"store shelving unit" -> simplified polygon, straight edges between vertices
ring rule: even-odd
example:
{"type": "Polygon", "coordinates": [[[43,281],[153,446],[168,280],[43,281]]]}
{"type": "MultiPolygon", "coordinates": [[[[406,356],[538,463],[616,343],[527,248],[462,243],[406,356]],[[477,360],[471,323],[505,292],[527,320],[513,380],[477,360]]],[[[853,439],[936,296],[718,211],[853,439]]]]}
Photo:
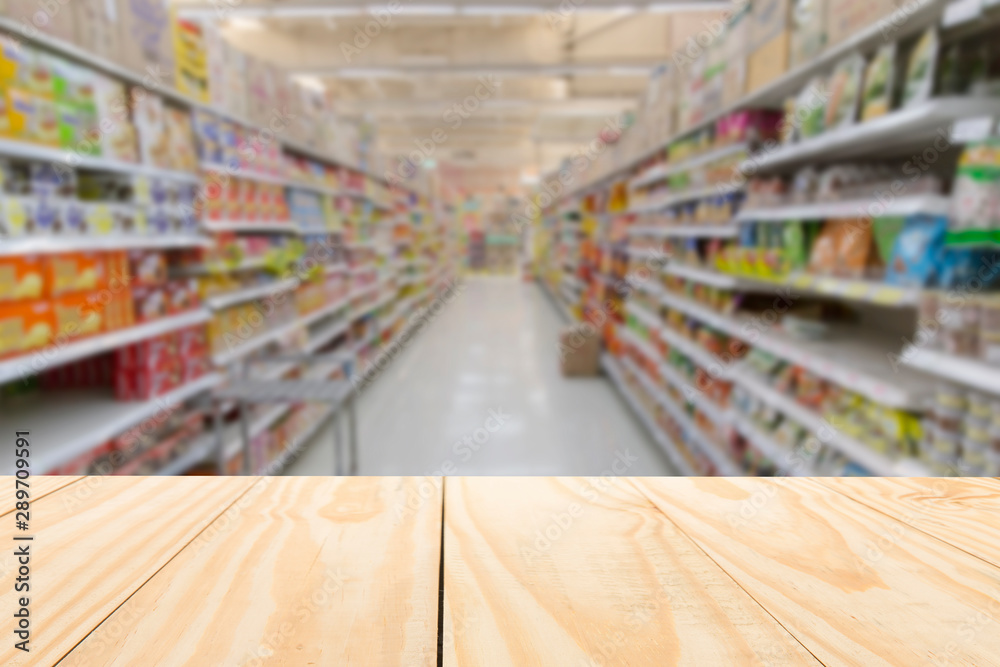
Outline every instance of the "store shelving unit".
{"type": "MultiPolygon", "coordinates": [[[[778,109],[849,54],[873,52],[888,41],[907,40],[937,24],[940,38],[948,43],[982,28],[966,17],[956,21],[957,3],[932,0],[863,29],[738,100],[708,111],[666,140],[641,148],[638,141],[597,161],[545,213],[552,220],[575,214],[620,222],[616,236],[598,240],[653,276],[633,286],[659,307],[653,312],[628,297],[624,311],[632,328],[618,326],[612,338],[628,352],[657,365],[655,380],[625,358],[609,358],[607,364],[637,380],[684,428],[686,446],[711,458],[710,442],[684,421],[684,407],[663,402],[676,391],[714,424],[741,434],[745,442],[769,459],[781,475],[815,474],[820,463],[789,447],[750,418],[715,405],[692,388],[684,375],[661,359],[661,344],[719,381],[732,383],[818,438],[825,450],[834,450],[856,466],[876,475],[924,475],[933,463],[874,450],[882,440],[872,437],[872,445],[853,438],[752,373],[742,362],[717,357],[694,340],[667,325],[666,313],[683,316],[687,324],[768,354],[820,380],[859,395],[880,409],[918,417],[926,413],[941,379],[1000,397],[1000,367],[914,346],[903,349],[903,328],[921,300],[922,290],[842,273],[835,276],[799,271],[773,277],[727,260],[691,259],[689,255],[718,253],[719,242],[742,237],[749,224],[926,216],[945,217],[953,213],[952,197],[917,189],[867,198],[803,201],[739,206],[749,178],[762,174],[786,175],[807,165],[906,158],[943,139],[949,147],[969,141],[972,125],[996,128],[1000,100],[994,96],[937,96],[895,109],[883,115],[785,143],[762,139],[707,148],[707,135],[717,121],[739,110],[778,109]],[[686,282],[689,295],[710,288],[735,295],[761,295],[749,300],[748,313],[764,308],[765,295],[847,304],[853,317],[840,317],[846,324],[830,324],[812,337],[783,330],[779,311],[770,318],[719,312],[683,292],[667,292],[667,276],[686,282]],[[735,207],[731,220],[708,224],[723,206],[735,207]],[[732,178],[717,184],[713,181],[732,163],[732,178]],[[705,200],[708,215],[685,204],[705,200]],[[688,152],[694,143],[706,148],[692,157],[688,152]],[[649,265],[652,259],[664,260],[661,270],[649,265]],[[672,160],[674,144],[685,156],[672,160]],[[684,187],[667,187],[668,182],[686,182],[684,187]],[[592,211],[595,201],[606,210],[592,211]],[[677,219],[703,221],[678,224],[677,219]]],[[[647,416],[644,420],[659,442],[664,434],[647,416]]],[[[542,257],[558,248],[558,234],[552,245],[539,251],[542,257]]],[[[763,201],[767,195],[753,191],[750,201],[763,201]]],[[[599,286],[611,283],[600,273],[594,279],[599,286]]],[[[725,461],[712,459],[721,472],[725,461]]],[[[772,248],[777,234],[768,231],[772,248]]]]}
{"type": "Polygon", "coordinates": [[[192,312],[156,320],[113,332],[72,341],[61,344],[57,343],[23,355],[0,360],[0,383],[12,381],[32,376],[43,370],[50,369],[151,338],[192,326],[206,323],[211,318],[207,310],[201,309],[192,312]]]}
{"type": "MultiPolygon", "coordinates": [[[[335,187],[323,181],[296,176],[295,168],[266,171],[251,166],[203,161],[190,171],[164,169],[147,164],[79,155],[71,151],[0,138],[0,157],[47,163],[79,170],[154,178],[195,185],[231,177],[327,197],[325,228],[303,220],[200,219],[201,234],[58,236],[0,240],[0,257],[90,251],[213,248],[218,234],[296,237],[306,245],[320,238],[365,239],[346,243],[347,252],[368,251],[375,257],[356,266],[366,271],[393,260],[391,244],[381,243],[397,224],[419,229],[417,249],[424,254],[394,268],[378,282],[357,287],[355,273],[345,275],[351,289],[347,297],[282,322],[266,322],[247,339],[210,357],[218,371],[148,402],[121,402],[99,391],[87,397],[72,392],[44,393],[25,419],[45,440],[62,444],[33,461],[35,472],[72,460],[148,418],[151,410],[203,398],[233,381],[223,369],[273,347],[293,343],[312,354],[333,345],[354,346],[354,325],[382,308],[397,320],[410,314],[440,286],[442,271],[431,277],[431,260],[446,273],[455,260],[444,252],[440,228],[430,213],[429,199],[423,187],[388,183],[386,176],[353,157],[332,154],[279,134],[276,139],[283,156],[305,157],[324,166],[354,172],[350,182],[335,187]],[[48,437],[46,429],[33,426],[44,421],[59,422],[65,430],[48,437]],[[406,284],[394,279],[408,271],[406,284]]],[[[205,324],[225,310],[279,294],[287,297],[298,291],[304,280],[290,278],[209,296],[198,310],[82,339],[56,342],[49,347],[0,361],[0,383],[24,380],[41,372],[179,330],[205,324]]],[[[0,16],[0,28],[32,46],[51,52],[127,85],[148,87],[143,75],[36,30],[27,36],[17,22],[0,16]]],[[[182,454],[170,460],[159,474],[180,474],[210,458],[218,443],[212,433],[184,445],[182,454]]],[[[256,124],[160,85],[151,91],[182,110],[207,112],[253,132],[256,124]]],[[[254,258],[240,262],[219,262],[172,272],[173,277],[206,277],[219,274],[275,269],[268,258],[254,258]]],[[[256,380],[277,380],[298,367],[286,364],[271,368],[256,380]]],[[[322,268],[321,275],[343,274],[349,267],[339,260],[322,268]]],[[[267,429],[282,416],[273,411],[255,425],[267,429]]],[[[366,342],[379,339],[379,329],[364,335],[366,342]]],[[[300,438],[312,437],[308,429],[300,438]]]]}

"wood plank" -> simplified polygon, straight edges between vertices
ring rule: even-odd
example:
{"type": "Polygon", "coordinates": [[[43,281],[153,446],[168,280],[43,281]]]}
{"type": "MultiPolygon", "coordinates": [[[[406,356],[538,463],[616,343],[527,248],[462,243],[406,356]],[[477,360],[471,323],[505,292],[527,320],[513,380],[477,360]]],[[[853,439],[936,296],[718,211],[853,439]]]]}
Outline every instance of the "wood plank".
{"type": "Polygon", "coordinates": [[[219,520],[128,600],[69,655],[63,665],[143,665],[150,655],[157,656],[157,665],[373,665],[436,665],[441,511],[440,481],[432,478],[299,478],[270,478],[264,491],[248,493],[239,513],[219,520]]]}
{"type": "MultiPolygon", "coordinates": [[[[31,550],[30,608],[32,633],[30,654],[14,648],[12,638],[0,645],[0,665],[51,665],[57,661],[221,513],[256,481],[252,478],[146,478],[102,477],[99,484],[80,488],[87,493],[72,493],[73,486],[32,503],[30,524],[31,550]]],[[[14,549],[5,547],[0,589],[0,609],[15,610],[20,595],[13,589],[17,570],[13,555],[14,549]]],[[[0,544],[13,545],[14,521],[0,523],[0,544]]]]}
{"type": "MultiPolygon", "coordinates": [[[[825,485],[865,505],[895,518],[905,525],[924,532],[1000,567],[1000,486],[992,480],[969,478],[828,478],[820,481],[825,485]]],[[[890,545],[896,540],[886,538],[881,544],[890,545]]]]}
{"type": "Polygon", "coordinates": [[[638,479],[634,482],[687,534],[826,666],[947,664],[987,666],[1000,664],[1000,635],[995,624],[1000,618],[1000,569],[880,513],[871,510],[811,479],[671,479],[638,479]],[[872,550],[887,536],[895,540],[891,548],[872,550]]]}
{"type": "MultiPolygon", "coordinates": [[[[42,498],[85,478],[81,476],[33,476],[28,479],[31,503],[36,502],[42,498]]],[[[16,476],[5,476],[3,485],[5,506],[0,511],[0,517],[11,513],[15,510],[16,496],[16,476]]]]}
{"type": "Polygon", "coordinates": [[[445,496],[445,609],[442,664],[449,667],[494,666],[609,665],[816,665],[820,664],[674,526],[658,509],[625,480],[611,481],[561,478],[447,478],[445,496]]]}

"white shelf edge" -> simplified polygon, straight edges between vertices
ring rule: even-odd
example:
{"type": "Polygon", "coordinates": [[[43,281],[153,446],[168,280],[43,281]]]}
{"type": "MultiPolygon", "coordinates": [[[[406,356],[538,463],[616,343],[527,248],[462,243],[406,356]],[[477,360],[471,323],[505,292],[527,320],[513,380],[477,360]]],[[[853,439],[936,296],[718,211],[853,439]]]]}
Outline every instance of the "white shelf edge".
{"type": "Polygon", "coordinates": [[[646,236],[662,238],[734,238],[739,235],[740,229],[737,225],[731,224],[708,225],[693,224],[680,226],[648,225],[639,225],[628,228],[628,234],[634,236],[646,236]]]}
{"type": "Polygon", "coordinates": [[[922,468],[917,462],[910,460],[894,461],[876,452],[862,443],[838,431],[820,415],[799,404],[787,396],[775,390],[746,369],[736,368],[732,374],[735,381],[750,391],[757,397],[815,435],[822,443],[839,451],[853,461],[860,464],[876,476],[912,476],[911,473],[922,468]],[[828,434],[827,438],[822,438],[824,433],[828,434]]]}
{"type": "Polygon", "coordinates": [[[900,356],[901,363],[913,369],[959,384],[998,396],[1000,396],[1000,367],[990,364],[983,360],[958,357],[934,350],[930,350],[911,345],[903,350],[900,356]]]}
{"type": "Polygon", "coordinates": [[[150,338],[207,322],[211,318],[207,310],[200,309],[195,311],[161,319],[127,328],[78,340],[60,347],[47,346],[38,350],[34,350],[19,356],[0,361],[0,383],[34,375],[40,372],[150,338]]]}
{"type": "MultiPolygon", "coordinates": [[[[745,142],[741,142],[712,149],[674,164],[667,162],[659,169],[655,167],[649,171],[653,173],[638,177],[631,182],[630,189],[637,189],[668,178],[672,175],[697,168],[715,161],[720,160],[740,152],[749,150],[749,144],[745,142]]],[[[661,150],[666,149],[665,145],[661,150]]]]}
{"type": "Polygon", "coordinates": [[[84,155],[62,148],[58,148],[12,139],[0,138],[0,155],[16,159],[40,161],[64,165],[77,170],[104,171],[131,174],[140,174],[149,177],[188,183],[200,183],[199,175],[195,172],[167,169],[141,163],[134,163],[105,157],[84,155]]]}
{"type": "Polygon", "coordinates": [[[274,282],[270,284],[256,286],[227,293],[210,296],[205,299],[205,305],[211,310],[216,311],[271,295],[294,290],[299,286],[299,281],[295,278],[274,282]]]}
{"type": "Polygon", "coordinates": [[[293,223],[241,221],[237,220],[227,220],[225,221],[202,221],[202,228],[209,232],[225,232],[270,233],[277,233],[295,235],[303,235],[303,230],[293,223]]]}
{"type": "Polygon", "coordinates": [[[736,430],[750,442],[752,446],[765,455],[773,462],[778,470],[787,476],[810,477],[816,476],[814,469],[808,465],[797,466],[786,462],[793,452],[778,444],[762,431],[746,416],[735,414],[730,415],[730,420],[736,430]]]}
{"type": "MultiPolygon", "coordinates": [[[[103,424],[100,428],[80,435],[75,439],[62,444],[59,449],[48,456],[40,455],[34,462],[38,470],[50,470],[69,461],[122,434],[137,424],[164,411],[168,407],[176,406],[219,385],[223,377],[216,373],[211,373],[163,395],[146,401],[127,402],[133,409],[114,420],[103,424]]],[[[59,419],[58,415],[53,415],[53,419],[59,419]]]]}
{"type": "Polygon", "coordinates": [[[722,289],[736,289],[739,283],[738,279],[730,275],[714,270],[684,265],[670,262],[662,269],[665,273],[722,289]]]}
{"type": "MultiPolygon", "coordinates": [[[[798,220],[815,220],[860,217],[867,218],[871,216],[868,210],[875,202],[870,199],[822,202],[786,205],[753,209],[745,208],[740,210],[736,217],[737,222],[782,222],[798,220]]],[[[951,198],[943,195],[922,194],[895,198],[886,205],[880,205],[878,218],[914,215],[914,214],[949,215],[951,211],[951,198]]]]}
{"type": "Polygon", "coordinates": [[[110,236],[106,237],[70,236],[51,236],[0,240],[0,256],[11,256],[33,254],[47,254],[86,251],[109,251],[135,249],[164,249],[198,247],[209,247],[213,242],[208,238],[196,236],[110,236]]]}

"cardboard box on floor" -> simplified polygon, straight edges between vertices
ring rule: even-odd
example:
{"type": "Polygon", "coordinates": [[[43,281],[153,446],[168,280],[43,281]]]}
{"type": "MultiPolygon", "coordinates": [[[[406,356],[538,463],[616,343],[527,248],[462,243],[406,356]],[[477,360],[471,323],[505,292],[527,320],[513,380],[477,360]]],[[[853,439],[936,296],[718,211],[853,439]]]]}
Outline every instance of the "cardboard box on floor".
{"type": "Polygon", "coordinates": [[[561,331],[559,342],[561,369],[562,374],[567,377],[575,377],[594,376],[598,375],[600,368],[600,334],[594,327],[585,327],[578,324],[569,326],[561,331]]]}

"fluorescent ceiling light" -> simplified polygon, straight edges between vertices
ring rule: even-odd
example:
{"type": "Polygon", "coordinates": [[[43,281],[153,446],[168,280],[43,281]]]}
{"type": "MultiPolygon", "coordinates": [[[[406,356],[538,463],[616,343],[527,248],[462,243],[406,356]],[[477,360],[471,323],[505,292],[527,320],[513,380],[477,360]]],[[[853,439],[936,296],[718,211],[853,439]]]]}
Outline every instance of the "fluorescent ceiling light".
{"type": "Polygon", "coordinates": [[[733,5],[729,2],[712,0],[704,2],[651,3],[647,7],[647,11],[657,13],[680,12],[696,12],[701,11],[712,12],[730,9],[733,5]]]}
{"type": "Polygon", "coordinates": [[[337,71],[335,75],[342,78],[353,79],[384,78],[405,78],[409,75],[400,70],[372,68],[344,68],[337,71]]]}
{"type": "Polygon", "coordinates": [[[303,86],[319,92],[325,92],[326,86],[320,78],[312,75],[295,75],[294,77],[297,82],[303,86]]]}
{"type": "Polygon", "coordinates": [[[281,18],[310,18],[362,16],[367,13],[365,9],[361,7],[311,6],[303,5],[283,7],[279,6],[262,10],[263,15],[281,18]]]}
{"type": "Polygon", "coordinates": [[[253,31],[259,31],[264,29],[264,25],[258,19],[246,17],[235,16],[228,19],[228,25],[232,28],[240,30],[253,31]]]}
{"type": "Polygon", "coordinates": [[[542,7],[535,6],[517,5],[513,6],[497,5],[490,6],[482,5],[468,5],[461,8],[460,13],[467,16],[531,16],[544,13],[546,9],[542,7]]]}
{"type": "MultiPolygon", "coordinates": [[[[454,15],[458,13],[458,8],[453,5],[408,5],[403,3],[395,13],[400,15],[419,16],[443,16],[454,15]]],[[[371,5],[370,10],[372,11],[385,9],[380,5],[371,5]]]]}
{"type": "Polygon", "coordinates": [[[635,13],[639,9],[634,5],[621,5],[619,6],[609,6],[605,7],[597,6],[582,6],[578,9],[581,13],[600,14],[606,14],[625,15],[635,13]]]}

